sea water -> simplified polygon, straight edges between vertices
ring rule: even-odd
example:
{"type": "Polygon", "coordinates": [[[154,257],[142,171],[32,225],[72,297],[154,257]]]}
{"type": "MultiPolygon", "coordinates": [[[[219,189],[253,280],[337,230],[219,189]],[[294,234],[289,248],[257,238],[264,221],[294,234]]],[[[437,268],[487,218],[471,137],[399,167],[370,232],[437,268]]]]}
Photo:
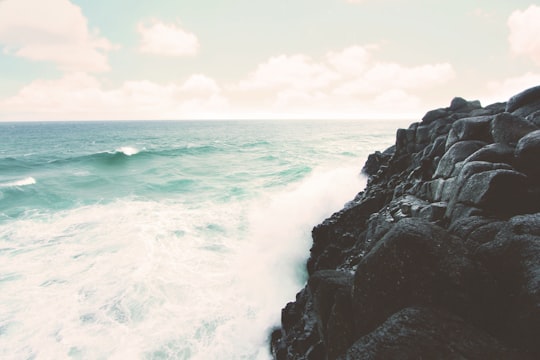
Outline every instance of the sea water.
{"type": "Polygon", "coordinates": [[[305,262],[309,254],[312,227],[341,207],[363,189],[365,180],[359,173],[369,152],[385,149],[393,143],[396,128],[407,122],[369,121],[191,121],[176,122],[145,121],[141,122],[86,122],[0,123],[0,359],[270,359],[268,337],[273,327],[279,325],[281,309],[305,283],[305,262]]]}

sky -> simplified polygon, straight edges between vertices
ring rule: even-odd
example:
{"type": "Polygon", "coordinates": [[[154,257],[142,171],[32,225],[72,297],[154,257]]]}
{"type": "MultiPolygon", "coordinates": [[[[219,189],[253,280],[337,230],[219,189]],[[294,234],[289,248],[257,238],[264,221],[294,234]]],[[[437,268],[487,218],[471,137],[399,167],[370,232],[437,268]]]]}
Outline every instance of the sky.
{"type": "Polygon", "coordinates": [[[105,0],[0,0],[0,121],[41,120],[218,119],[418,118],[431,109],[448,106],[454,96],[481,101],[483,105],[506,100],[519,91],[540,84],[540,3],[521,0],[286,0],[155,0],[151,1],[105,0]]]}

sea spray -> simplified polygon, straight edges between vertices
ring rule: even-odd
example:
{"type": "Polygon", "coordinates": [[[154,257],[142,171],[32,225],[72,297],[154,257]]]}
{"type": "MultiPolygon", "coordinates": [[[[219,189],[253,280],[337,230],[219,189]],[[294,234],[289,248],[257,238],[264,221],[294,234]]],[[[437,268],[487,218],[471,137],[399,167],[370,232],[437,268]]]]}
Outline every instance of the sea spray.
{"type": "Polygon", "coordinates": [[[214,359],[269,359],[267,340],[271,328],[277,325],[282,304],[292,300],[305,281],[305,263],[311,243],[310,234],[313,225],[340,208],[364,186],[359,171],[368,152],[392,143],[395,124],[344,122],[198,122],[176,123],[143,122],[139,123],[100,123],[39,125],[44,138],[25,138],[29,124],[0,129],[0,183],[7,184],[34,178],[35,184],[0,188],[0,268],[0,300],[1,358],[214,359]],[[128,157],[124,145],[140,150],[128,157]],[[113,153],[103,153],[104,149],[119,149],[113,153]]]}

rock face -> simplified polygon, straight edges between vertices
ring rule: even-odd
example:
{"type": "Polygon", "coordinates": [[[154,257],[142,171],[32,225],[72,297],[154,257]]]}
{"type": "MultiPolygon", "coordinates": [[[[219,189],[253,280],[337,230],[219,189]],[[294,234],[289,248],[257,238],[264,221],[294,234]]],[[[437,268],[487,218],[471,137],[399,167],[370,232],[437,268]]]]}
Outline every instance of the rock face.
{"type": "Polygon", "coordinates": [[[371,154],[362,171],[369,179],[366,188],[341,210],[312,229],[313,244],[307,266],[309,282],[282,311],[282,326],[272,333],[271,348],[275,359],[407,359],[430,358],[459,359],[540,359],[540,112],[540,86],[515,95],[508,102],[481,107],[480,102],[454,98],[449,107],[430,111],[418,122],[397,131],[395,145],[384,151],[371,154]]]}

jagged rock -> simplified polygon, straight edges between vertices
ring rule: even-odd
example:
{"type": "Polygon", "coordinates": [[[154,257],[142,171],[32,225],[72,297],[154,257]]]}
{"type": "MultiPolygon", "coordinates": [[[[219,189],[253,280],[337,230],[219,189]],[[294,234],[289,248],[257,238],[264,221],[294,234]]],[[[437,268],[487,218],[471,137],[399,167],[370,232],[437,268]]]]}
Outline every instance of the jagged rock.
{"type": "Polygon", "coordinates": [[[521,138],[516,146],[515,152],[516,162],[518,169],[528,175],[534,177],[540,177],[540,130],[536,130],[528,134],[521,138]]]}
{"type": "Polygon", "coordinates": [[[532,131],[537,130],[537,126],[521,117],[506,113],[503,113],[496,115],[491,124],[491,134],[495,142],[505,144],[511,146],[515,146],[520,138],[532,131]]]}

